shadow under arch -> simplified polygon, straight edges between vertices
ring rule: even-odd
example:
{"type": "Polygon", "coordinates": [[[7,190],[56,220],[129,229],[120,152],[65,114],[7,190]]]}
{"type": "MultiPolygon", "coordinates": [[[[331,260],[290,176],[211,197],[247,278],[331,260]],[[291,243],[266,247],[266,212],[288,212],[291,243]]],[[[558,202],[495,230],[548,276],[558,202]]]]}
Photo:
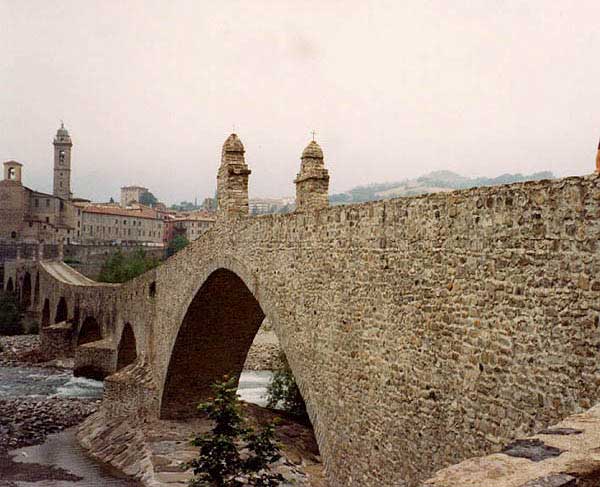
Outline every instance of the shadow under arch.
{"type": "Polygon", "coordinates": [[[45,298],[42,313],[42,327],[46,327],[50,325],[50,302],[48,298],[45,298]]]}
{"type": "Polygon", "coordinates": [[[258,302],[243,281],[232,271],[221,268],[211,273],[193,298],[181,323],[170,357],[162,397],[160,414],[161,418],[181,418],[195,415],[197,404],[211,395],[211,384],[222,379],[225,374],[240,374],[251,344],[265,316],[258,302]]]}
{"type": "Polygon", "coordinates": [[[7,282],[6,291],[10,293],[14,292],[14,286],[12,277],[9,277],[8,281],[7,282]]]}
{"type": "Polygon", "coordinates": [[[39,270],[36,274],[34,289],[33,300],[34,307],[37,309],[37,305],[39,304],[40,296],[39,298],[40,288],[40,282],[39,270]]]}
{"type": "Polygon", "coordinates": [[[81,327],[77,337],[77,345],[81,345],[102,339],[102,337],[99,323],[94,316],[87,316],[84,320],[81,327]]]}
{"type": "Polygon", "coordinates": [[[137,347],[135,335],[131,325],[128,321],[123,328],[117,350],[117,363],[116,370],[118,371],[134,362],[137,358],[137,347]]]}
{"type": "Polygon", "coordinates": [[[54,323],[56,324],[61,323],[65,321],[67,321],[68,315],[68,310],[66,300],[64,296],[59,299],[59,301],[57,305],[54,323]]]}
{"type": "Polygon", "coordinates": [[[31,276],[29,272],[26,272],[24,276],[23,281],[21,288],[21,302],[22,306],[26,311],[30,307],[31,303],[32,288],[31,281],[31,276]]]}

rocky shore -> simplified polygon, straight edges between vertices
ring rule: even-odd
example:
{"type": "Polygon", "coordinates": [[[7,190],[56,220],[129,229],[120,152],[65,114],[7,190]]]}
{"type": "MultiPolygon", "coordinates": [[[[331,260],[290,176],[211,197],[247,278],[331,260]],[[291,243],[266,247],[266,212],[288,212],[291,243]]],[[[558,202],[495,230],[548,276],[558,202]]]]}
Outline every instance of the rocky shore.
{"type": "Polygon", "coordinates": [[[7,399],[0,399],[0,454],[6,453],[8,450],[42,443],[49,434],[55,433],[80,423],[85,418],[97,410],[100,401],[70,398],[49,397],[40,399],[23,398],[7,399]]]}
{"type": "MultiPolygon", "coordinates": [[[[100,400],[52,397],[22,397],[12,398],[0,398],[0,454],[5,454],[8,450],[42,443],[48,435],[78,424],[85,418],[97,410],[100,400]]],[[[56,367],[55,363],[43,362],[39,350],[40,340],[38,335],[22,335],[18,336],[0,336],[0,367],[29,367],[33,366],[56,367]]]]}
{"type": "Polygon", "coordinates": [[[39,335],[18,335],[14,336],[0,336],[0,366],[38,365],[44,361],[39,351],[40,343],[40,339],[39,335]]]}

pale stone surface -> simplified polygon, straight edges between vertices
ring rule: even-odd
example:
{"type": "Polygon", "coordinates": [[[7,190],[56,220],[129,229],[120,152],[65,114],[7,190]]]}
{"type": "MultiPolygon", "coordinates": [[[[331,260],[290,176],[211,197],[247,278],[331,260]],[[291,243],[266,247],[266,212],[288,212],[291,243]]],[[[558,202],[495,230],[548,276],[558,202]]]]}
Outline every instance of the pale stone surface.
{"type": "Polygon", "coordinates": [[[536,462],[521,458],[516,458],[501,454],[495,454],[484,457],[470,459],[436,473],[434,477],[424,483],[423,487],[503,487],[571,487],[580,486],[591,487],[600,485],[600,404],[583,413],[572,416],[558,424],[558,428],[567,428],[581,432],[572,434],[539,434],[528,438],[539,441],[550,447],[558,448],[562,451],[560,455],[536,462]]]}

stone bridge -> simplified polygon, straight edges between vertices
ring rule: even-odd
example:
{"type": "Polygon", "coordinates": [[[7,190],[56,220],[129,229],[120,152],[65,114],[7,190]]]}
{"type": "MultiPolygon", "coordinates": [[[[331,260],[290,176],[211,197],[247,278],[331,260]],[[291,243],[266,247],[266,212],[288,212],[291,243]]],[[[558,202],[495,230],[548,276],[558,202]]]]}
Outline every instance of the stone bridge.
{"type": "Polygon", "coordinates": [[[251,342],[265,316],[271,322],[304,397],[331,486],[382,486],[415,485],[442,467],[488,451],[519,433],[528,433],[588,407],[600,398],[600,177],[596,175],[466,190],[353,205],[327,207],[327,174],[320,149],[314,142],[304,151],[297,183],[297,210],[289,215],[247,216],[247,187],[249,172],[240,140],[233,135],[225,142],[218,180],[219,218],[215,227],[159,267],[121,286],[95,283],[55,260],[20,265],[15,276],[23,299],[41,319],[45,350],[54,353],[74,353],[78,373],[106,376],[105,405],[119,414],[139,414],[175,419],[193,414],[197,403],[209,394],[209,385],[227,373],[240,373],[251,342]]]}

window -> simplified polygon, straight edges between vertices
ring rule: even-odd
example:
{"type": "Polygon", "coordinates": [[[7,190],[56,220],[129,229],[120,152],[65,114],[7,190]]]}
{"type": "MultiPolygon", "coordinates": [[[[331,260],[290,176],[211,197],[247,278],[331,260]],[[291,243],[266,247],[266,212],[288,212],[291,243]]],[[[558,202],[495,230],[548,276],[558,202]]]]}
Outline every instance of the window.
{"type": "Polygon", "coordinates": [[[48,199],[46,199],[46,207],[49,207],[50,205],[50,200],[48,199]]]}
{"type": "Polygon", "coordinates": [[[36,208],[39,207],[39,199],[35,198],[37,199],[34,199],[34,205],[36,208]]]}
{"type": "Polygon", "coordinates": [[[11,232],[11,237],[12,239],[16,239],[17,235],[18,234],[14,231],[11,232]]]}
{"type": "MultiPolygon", "coordinates": [[[[16,172],[14,167],[10,167],[8,170],[8,179],[11,180],[15,180],[16,178],[16,172]]],[[[14,236],[13,238],[15,238],[14,236]]],[[[16,234],[15,235],[16,237],[16,234]]]]}
{"type": "Polygon", "coordinates": [[[45,217],[46,224],[47,223],[49,223],[49,217],[45,217]]]}
{"type": "Polygon", "coordinates": [[[33,227],[33,222],[29,222],[29,226],[30,228],[33,227]]]}

